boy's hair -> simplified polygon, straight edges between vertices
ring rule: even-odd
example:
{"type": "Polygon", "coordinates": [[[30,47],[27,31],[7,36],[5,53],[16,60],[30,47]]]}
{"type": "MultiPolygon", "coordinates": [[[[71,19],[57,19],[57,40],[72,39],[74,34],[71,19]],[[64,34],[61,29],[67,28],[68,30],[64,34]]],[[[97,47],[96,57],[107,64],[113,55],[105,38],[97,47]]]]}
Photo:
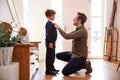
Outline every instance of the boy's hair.
{"type": "Polygon", "coordinates": [[[55,11],[51,9],[47,9],[45,12],[46,17],[48,17],[52,15],[55,15],[57,13],[55,11]]]}
{"type": "Polygon", "coordinates": [[[79,15],[78,20],[81,20],[81,24],[84,25],[84,24],[87,20],[87,18],[85,14],[83,13],[78,12],[77,14],[79,15]]]}

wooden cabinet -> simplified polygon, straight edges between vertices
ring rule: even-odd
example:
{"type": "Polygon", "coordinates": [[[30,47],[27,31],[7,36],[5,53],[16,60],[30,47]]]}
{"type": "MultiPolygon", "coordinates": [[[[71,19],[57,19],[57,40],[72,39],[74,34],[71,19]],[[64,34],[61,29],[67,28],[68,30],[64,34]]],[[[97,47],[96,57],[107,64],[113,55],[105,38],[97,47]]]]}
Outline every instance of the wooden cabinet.
{"type": "Polygon", "coordinates": [[[13,50],[13,57],[12,61],[15,62],[19,62],[19,80],[31,80],[32,77],[36,70],[38,70],[39,64],[39,56],[38,52],[33,52],[36,51],[38,48],[38,43],[41,43],[39,42],[35,42],[36,45],[34,45],[34,42],[31,42],[31,44],[19,44],[15,45],[14,49],[13,50]]]}

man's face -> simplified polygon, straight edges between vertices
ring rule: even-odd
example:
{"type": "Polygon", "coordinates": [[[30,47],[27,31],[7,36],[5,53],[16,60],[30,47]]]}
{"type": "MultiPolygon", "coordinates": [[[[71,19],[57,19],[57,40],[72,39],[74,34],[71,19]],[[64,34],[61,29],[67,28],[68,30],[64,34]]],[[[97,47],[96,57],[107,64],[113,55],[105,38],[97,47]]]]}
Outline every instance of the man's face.
{"type": "Polygon", "coordinates": [[[78,26],[79,25],[81,20],[78,20],[79,15],[76,15],[74,19],[73,18],[73,22],[74,20],[73,25],[78,26]]]}

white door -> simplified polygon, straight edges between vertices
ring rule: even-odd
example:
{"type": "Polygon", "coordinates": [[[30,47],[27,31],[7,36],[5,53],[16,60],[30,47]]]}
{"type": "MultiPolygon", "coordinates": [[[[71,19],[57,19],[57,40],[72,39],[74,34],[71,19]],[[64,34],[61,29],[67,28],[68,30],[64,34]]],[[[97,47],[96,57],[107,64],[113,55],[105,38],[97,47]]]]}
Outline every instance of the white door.
{"type": "Polygon", "coordinates": [[[103,41],[104,37],[104,28],[105,30],[104,23],[104,19],[105,21],[104,16],[105,16],[104,13],[105,5],[104,4],[105,0],[91,0],[91,26],[90,30],[91,28],[91,33],[90,37],[91,45],[90,44],[91,48],[91,52],[90,57],[95,58],[102,58],[103,56],[103,43],[104,39],[103,41]]]}

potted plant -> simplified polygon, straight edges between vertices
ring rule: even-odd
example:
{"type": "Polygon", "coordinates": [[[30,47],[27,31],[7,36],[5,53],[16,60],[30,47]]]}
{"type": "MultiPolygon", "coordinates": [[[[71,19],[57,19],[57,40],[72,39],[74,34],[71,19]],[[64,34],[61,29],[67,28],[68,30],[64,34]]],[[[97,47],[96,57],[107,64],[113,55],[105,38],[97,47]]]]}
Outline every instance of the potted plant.
{"type": "Polygon", "coordinates": [[[5,22],[1,22],[0,25],[0,66],[7,65],[11,63],[12,57],[13,48],[15,44],[16,44],[18,40],[18,36],[13,36],[15,37],[11,36],[11,35],[13,31],[13,28],[12,28],[11,24],[5,22]]]}
{"type": "Polygon", "coordinates": [[[18,32],[19,37],[21,45],[22,44],[29,44],[29,35],[27,33],[27,29],[23,27],[21,27],[18,32]]]}

